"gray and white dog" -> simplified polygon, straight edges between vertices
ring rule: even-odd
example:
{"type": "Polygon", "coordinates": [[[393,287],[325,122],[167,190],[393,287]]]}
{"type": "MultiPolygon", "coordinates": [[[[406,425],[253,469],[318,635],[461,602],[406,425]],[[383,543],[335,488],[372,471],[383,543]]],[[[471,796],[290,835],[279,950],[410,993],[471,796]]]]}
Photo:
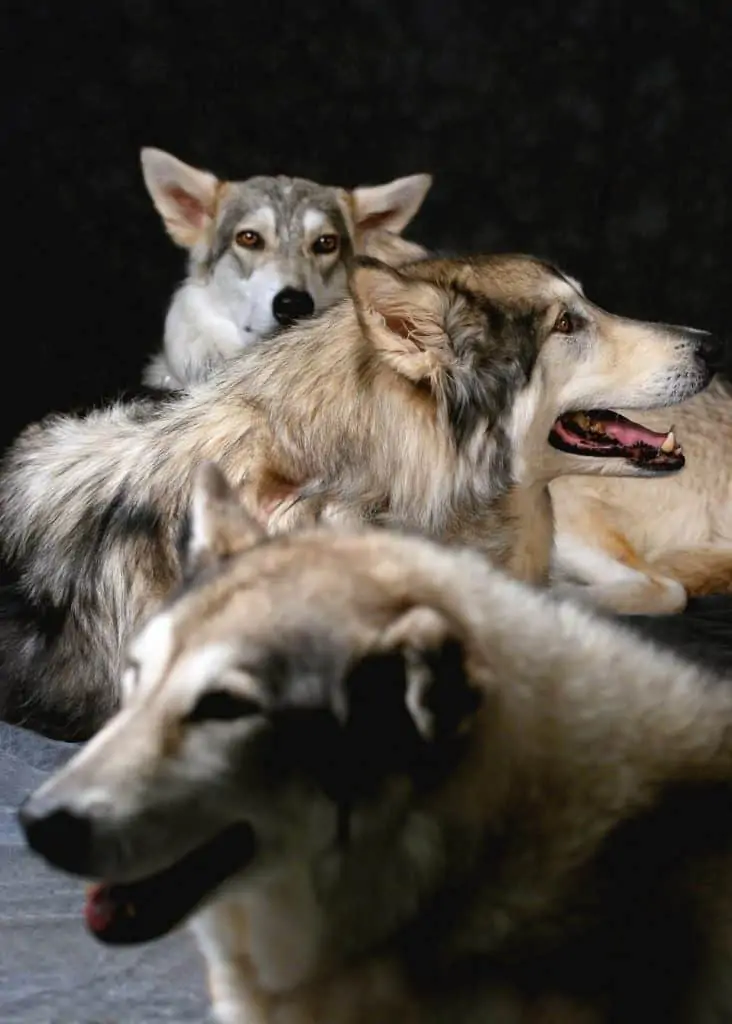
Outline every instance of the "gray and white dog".
{"type": "Polygon", "coordinates": [[[192,167],[160,149],[144,148],[141,153],[143,176],[148,190],[172,240],[189,251],[188,275],[175,294],[166,316],[163,349],[145,369],[144,383],[156,389],[175,390],[206,378],[219,364],[280,328],[325,309],[345,295],[349,262],[356,252],[386,259],[393,254],[405,261],[425,254],[421,247],[398,237],[420,208],[433,180],[427,173],[403,177],[386,184],[345,189],[285,176],[259,176],[236,182],[221,180],[210,172],[192,167]]]}

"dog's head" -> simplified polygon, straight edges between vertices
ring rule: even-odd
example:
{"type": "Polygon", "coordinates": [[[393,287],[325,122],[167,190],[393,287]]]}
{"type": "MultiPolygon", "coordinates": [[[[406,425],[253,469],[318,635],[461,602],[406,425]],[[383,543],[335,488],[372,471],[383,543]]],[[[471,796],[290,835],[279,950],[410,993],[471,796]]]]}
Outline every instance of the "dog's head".
{"type": "Polygon", "coordinates": [[[421,260],[397,270],[363,259],[353,273],[351,286],[364,330],[382,361],[424,393],[432,392],[439,412],[458,445],[487,448],[503,432],[503,449],[511,454],[513,475],[517,480],[548,479],[560,473],[611,473],[615,475],[642,475],[673,471],[683,466],[683,455],[672,434],[657,434],[611,411],[609,407],[642,408],[675,404],[709,384],[721,347],[706,331],[637,321],[608,313],[587,299],[579,283],[543,261],[524,255],[502,255],[463,260],[421,260]]]}
{"type": "Polygon", "coordinates": [[[464,669],[464,651],[458,632],[443,613],[411,599],[406,576],[357,537],[330,530],[265,539],[258,526],[247,517],[217,469],[205,463],[194,482],[189,530],[183,553],[185,587],[131,640],[123,682],[123,709],[83,750],[27,800],[20,814],[30,845],[59,868],[103,882],[89,897],[89,925],[100,938],[113,943],[148,940],[171,929],[234,875],[237,885],[252,885],[295,863],[337,866],[339,857],[361,842],[385,857],[417,794],[433,790],[460,759],[479,701],[464,669]]]}
{"type": "Polygon", "coordinates": [[[222,181],[208,171],[196,169],[157,149],[145,148],[140,156],[145,184],[172,240],[190,251],[192,276],[216,281],[223,314],[236,320],[244,341],[253,340],[326,308],[345,295],[348,265],[354,252],[366,252],[403,262],[414,256],[414,245],[399,237],[419,209],[431,185],[431,176],[423,174],[400,178],[385,185],[347,189],[325,186],[300,178],[260,176],[237,182],[222,181]]]}

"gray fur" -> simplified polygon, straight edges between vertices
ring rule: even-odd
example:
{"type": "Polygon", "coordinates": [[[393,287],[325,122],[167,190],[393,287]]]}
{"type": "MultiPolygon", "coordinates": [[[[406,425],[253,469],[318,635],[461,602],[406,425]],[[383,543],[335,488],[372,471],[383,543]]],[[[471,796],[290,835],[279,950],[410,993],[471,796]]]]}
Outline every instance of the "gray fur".
{"type": "MultiPolygon", "coordinates": [[[[354,279],[356,305],[347,299],[329,314],[253,348],[188,393],[157,404],[118,405],[83,417],[58,416],[27,429],[5,456],[0,477],[0,544],[14,575],[0,603],[0,711],[4,716],[69,736],[85,735],[99,726],[117,703],[120,659],[131,629],[161,603],[180,576],[177,551],[194,468],[206,458],[218,462],[252,512],[274,533],[308,522],[370,519],[477,546],[515,576],[543,583],[550,555],[551,515],[544,484],[561,464],[547,442],[548,431],[561,409],[558,388],[572,384],[574,400],[582,401],[585,373],[592,382],[592,400],[602,399],[591,357],[618,368],[605,376],[609,396],[646,405],[651,384],[658,403],[672,390],[698,391],[705,382],[694,339],[606,315],[529,257],[487,257],[466,261],[421,261],[398,273],[380,266],[361,267],[354,279]],[[553,302],[580,302],[595,320],[587,340],[555,338],[547,317],[553,302]],[[656,339],[657,364],[648,365],[647,343],[635,375],[627,360],[612,359],[615,333],[656,339]],[[397,319],[394,335],[378,306],[397,302],[412,327],[397,319]]],[[[573,472],[600,472],[602,460],[580,460],[573,472]]]]}
{"type": "Polygon", "coordinates": [[[194,496],[194,533],[213,546],[219,561],[132,639],[124,710],[66,766],[32,795],[21,812],[30,844],[54,866],[117,887],[115,925],[150,940],[163,903],[159,877],[195,849],[202,853],[197,874],[164,901],[191,922],[204,954],[215,1017],[223,1024],[247,1021],[338,1024],[518,1024],[720,1024],[732,1016],[732,695],[727,684],[587,612],[508,579],[474,554],[380,531],[311,530],[265,542],[252,541],[251,523],[235,541],[229,516],[198,518],[194,496]],[[224,848],[227,881],[207,881],[224,848]],[[145,885],[145,904],[133,895],[137,881],[145,885]]]}
{"type": "Polygon", "coordinates": [[[432,182],[429,175],[415,175],[382,185],[349,190],[290,176],[258,176],[242,181],[220,181],[214,174],[191,167],[160,149],[143,149],[140,157],[146,186],[172,240],[189,251],[187,278],[175,292],[166,317],[163,350],[149,363],[143,378],[145,385],[164,390],[178,390],[207,378],[219,365],[286,326],[331,306],[346,295],[348,271],[355,251],[368,252],[402,263],[414,257],[415,244],[401,239],[400,232],[418,210],[432,182]]]}
{"type": "Polygon", "coordinates": [[[276,247],[273,258],[285,265],[289,264],[296,270],[291,282],[293,287],[302,286],[304,282],[297,277],[297,269],[303,259],[303,249],[306,238],[304,215],[310,208],[321,213],[331,221],[333,228],[342,236],[343,256],[346,260],[352,255],[353,245],[342,207],[338,202],[333,188],[300,178],[257,176],[242,182],[232,183],[222,206],[211,245],[202,261],[192,255],[188,271],[195,276],[202,265],[208,272],[231,247],[231,239],[238,225],[258,209],[266,206],[274,212],[276,247]]]}

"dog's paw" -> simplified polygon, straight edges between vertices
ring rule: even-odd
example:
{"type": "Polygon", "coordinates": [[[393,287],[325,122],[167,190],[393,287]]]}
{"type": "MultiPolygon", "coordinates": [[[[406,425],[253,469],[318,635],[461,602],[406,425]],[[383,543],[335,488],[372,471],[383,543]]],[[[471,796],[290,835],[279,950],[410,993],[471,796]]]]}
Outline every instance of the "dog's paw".
{"type": "Polygon", "coordinates": [[[170,371],[166,360],[161,354],[152,359],[144,371],[142,377],[142,381],[143,385],[154,390],[161,391],[175,391],[180,390],[184,387],[170,371]]]}

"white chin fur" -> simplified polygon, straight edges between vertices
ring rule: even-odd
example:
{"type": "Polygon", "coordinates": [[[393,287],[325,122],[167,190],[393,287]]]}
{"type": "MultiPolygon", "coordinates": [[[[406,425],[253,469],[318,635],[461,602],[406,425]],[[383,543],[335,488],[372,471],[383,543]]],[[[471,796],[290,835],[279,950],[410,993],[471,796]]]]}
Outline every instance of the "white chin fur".
{"type": "Polygon", "coordinates": [[[237,324],[249,326],[251,309],[243,303],[241,311],[232,311],[221,304],[214,281],[203,284],[187,282],[175,294],[166,318],[164,349],[158,366],[154,360],[148,375],[155,373],[158,378],[168,376],[180,384],[187,385],[205,379],[212,369],[243,351],[246,347],[259,341],[265,332],[273,328],[271,317],[257,330],[247,330],[237,324]]]}

